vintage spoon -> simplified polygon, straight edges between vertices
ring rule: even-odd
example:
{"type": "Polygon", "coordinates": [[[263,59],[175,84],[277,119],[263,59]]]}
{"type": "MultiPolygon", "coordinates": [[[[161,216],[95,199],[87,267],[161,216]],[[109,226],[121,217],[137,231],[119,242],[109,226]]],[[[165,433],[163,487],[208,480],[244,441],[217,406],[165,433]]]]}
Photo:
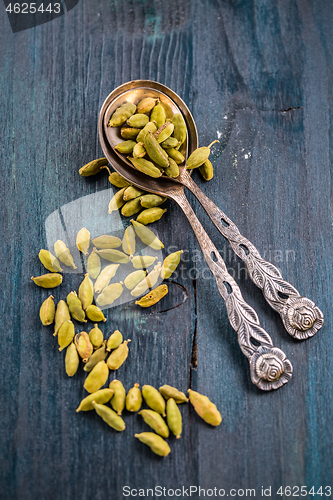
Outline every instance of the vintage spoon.
{"type": "MultiPolygon", "coordinates": [[[[183,166],[180,170],[180,175],[176,180],[165,177],[155,180],[149,177],[140,175],[137,180],[142,182],[141,187],[149,191],[165,195],[181,186],[185,186],[195,195],[218,230],[228,241],[236,255],[242,259],[246,266],[251,280],[261,289],[268,304],[279,313],[287,332],[296,339],[303,340],[315,335],[324,323],[323,315],[320,309],[309,299],[300,295],[298,291],[289,283],[283,279],[279,270],[272,264],[263,259],[254,245],[242,235],[237,227],[199,188],[192,179],[187,170],[183,166]]],[[[171,117],[175,112],[182,112],[188,129],[188,142],[182,146],[182,153],[187,156],[198,146],[197,131],[192,115],[185,104],[175,92],[158,82],[139,80],[124,84],[113,91],[107,98],[102,107],[99,120],[99,126],[100,136],[103,130],[107,141],[113,148],[122,140],[117,129],[107,127],[108,120],[117,107],[125,101],[137,102],[144,96],[158,96],[171,117]]],[[[132,164],[115,150],[113,151],[134,170],[132,164]]],[[[140,173],[135,171],[135,177],[140,173]]]]}
{"type": "Polygon", "coordinates": [[[191,224],[207,263],[216,280],[218,289],[226,304],[230,324],[238,334],[238,340],[241,350],[249,360],[251,379],[256,386],[263,390],[269,390],[276,389],[288,382],[292,375],[293,368],[283,351],[275,347],[268,333],[260,326],[258,317],[253,308],[246,303],[236,282],[228,272],[225,264],[221,256],[203,228],[190,205],[185,195],[182,183],[168,178],[153,179],[132,168],[121,158],[116,154],[111,144],[112,140],[104,126],[106,112],[112,112],[114,101],[117,108],[123,101],[132,99],[136,101],[155,85],[154,89],[159,96],[169,100],[170,107],[178,112],[182,112],[189,131],[187,149],[189,153],[197,147],[197,137],[196,128],[192,117],[184,102],[168,88],[154,82],[138,81],[123,85],[110,94],[101,108],[98,125],[99,137],[103,152],[116,171],[130,182],[143,189],[173,199],[181,208],[191,224]],[[136,92],[132,98],[132,91],[136,92]],[[137,90],[142,90],[141,95],[137,90]]]}

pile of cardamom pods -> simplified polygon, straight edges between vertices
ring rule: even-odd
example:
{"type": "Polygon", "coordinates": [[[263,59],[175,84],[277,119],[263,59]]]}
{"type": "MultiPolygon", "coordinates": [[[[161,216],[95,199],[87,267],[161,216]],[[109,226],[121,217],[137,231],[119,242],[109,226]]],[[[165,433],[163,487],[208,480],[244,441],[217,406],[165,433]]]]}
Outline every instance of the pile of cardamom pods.
{"type": "MultiPolygon", "coordinates": [[[[117,329],[106,340],[97,323],[106,319],[100,307],[110,305],[120,296],[124,285],[135,298],[151,290],[135,303],[143,307],[148,307],[158,302],[168,291],[167,284],[154,287],[160,275],[164,279],[170,277],[179,264],[182,250],[168,255],[161,265],[160,261],[147,275],[147,268],[153,264],[157,257],[134,255],[136,246],[136,235],[146,245],[159,250],[165,247],[152,230],[136,221],[132,221],[132,225],[127,228],[122,239],[109,235],[102,235],[91,240],[89,231],[84,227],[77,233],[76,244],[80,252],[87,256],[87,273],[79,286],[78,293],[71,291],[67,296],[66,302],[60,299],[56,308],[52,294],[41,305],[39,314],[42,324],[46,326],[54,324],[54,336],[58,337],[59,351],[66,349],[65,360],[65,370],[69,377],[74,376],[79,368],[81,357],[87,376],[84,383],[84,389],[90,394],[80,404],[77,411],[95,410],[109,426],[118,431],[125,430],[125,423],[121,416],[124,407],[131,412],[138,412],[142,405],[142,396],[149,409],[142,409],[139,413],[154,432],[143,432],[134,436],[149,446],[153,452],[161,456],[167,456],[170,452],[170,447],[165,438],[169,437],[169,429],[178,439],[182,431],[182,417],[177,404],[189,401],[185,394],[170,386],[165,385],[158,390],[151,386],[144,385],[141,392],[137,383],[126,393],[124,386],[119,380],[114,380],[109,384],[109,388],[102,388],[107,382],[110,370],[118,370],[128,358],[130,339],[124,340],[121,332],[117,329]],[[130,262],[136,270],[125,277],[124,282],[109,284],[121,264],[130,262]],[[87,319],[96,322],[90,332],[81,331],[75,335],[75,326],[72,320],[86,324],[87,319]],[[113,262],[102,269],[101,258],[113,262]],[[91,242],[95,246],[89,255],[91,242]],[[95,291],[97,305],[93,304],[95,291]],[[123,252],[117,250],[121,245],[123,252]],[[112,407],[106,406],[109,401],[112,407]]],[[[46,288],[54,288],[62,283],[61,263],[68,267],[77,268],[69,249],[63,241],[57,240],[54,246],[55,257],[49,250],[41,249],[39,253],[39,259],[49,273],[32,278],[37,285],[46,288]]],[[[189,398],[197,413],[208,423],[215,426],[220,424],[221,416],[215,405],[205,396],[189,389],[189,398]]]]}
{"type": "MultiPolygon", "coordinates": [[[[130,102],[126,102],[116,109],[109,120],[108,127],[121,127],[120,136],[125,139],[114,147],[119,153],[124,154],[136,169],[152,177],[157,178],[164,174],[172,178],[179,177],[179,165],[185,162],[185,158],[179,150],[187,137],[187,128],[181,113],[175,113],[172,117],[167,118],[166,110],[159,98],[145,97],[136,105],[130,102]]],[[[204,179],[209,181],[213,176],[213,166],[209,159],[210,147],[217,141],[213,141],[208,147],[198,148],[188,159],[186,169],[198,168],[204,179]]]]}
{"type": "Polygon", "coordinates": [[[152,223],[160,219],[167,210],[158,207],[168,199],[158,195],[149,193],[138,188],[130,184],[129,182],[116,172],[111,173],[107,165],[107,160],[105,157],[92,161],[82,167],[79,171],[80,175],[84,177],[95,175],[105,168],[109,173],[109,182],[120,189],[115,194],[112,198],[109,204],[108,211],[110,214],[114,211],[121,209],[121,214],[126,217],[130,217],[139,212],[141,212],[137,217],[137,222],[144,225],[152,223]]]}
{"type": "MultiPolygon", "coordinates": [[[[40,320],[44,326],[54,324],[54,336],[58,337],[59,351],[66,349],[65,370],[70,378],[78,371],[81,357],[87,376],[83,386],[90,395],[82,400],[76,412],[94,410],[111,427],[119,432],[125,430],[125,422],[121,416],[124,408],[131,412],[138,412],[154,432],[143,432],[134,436],[149,446],[153,452],[161,456],[168,456],[171,448],[165,439],[169,437],[169,430],[179,439],[182,431],[182,417],[177,405],[189,401],[184,393],[171,386],[165,385],[157,389],[149,385],[144,385],[141,392],[137,383],[127,393],[122,383],[115,379],[105,388],[110,370],[118,370],[128,357],[130,339],[124,340],[120,330],[115,330],[106,340],[97,323],[106,319],[101,308],[111,306],[122,294],[125,286],[133,297],[142,297],[134,303],[144,308],[154,305],[169,292],[165,283],[155,287],[159,279],[168,279],[179,265],[182,250],[168,255],[163,262],[159,262],[148,272],[157,258],[149,255],[135,255],[137,235],[141,242],[155,250],[161,250],[165,246],[146,225],[159,220],[166,211],[159,206],[165,202],[166,198],[143,191],[132,185],[116,172],[110,172],[105,157],[91,161],[78,171],[84,177],[95,175],[105,168],[109,171],[109,182],[120,189],[109,202],[109,213],[120,209],[123,216],[129,217],[141,212],[126,229],[122,239],[111,235],[102,235],[92,239],[88,230],[83,227],[77,234],[76,245],[80,252],[87,257],[86,264],[87,271],[77,293],[71,290],[65,301],[60,299],[56,308],[52,294],[45,300],[40,309],[40,320]],[[129,273],[124,280],[110,284],[120,265],[132,263],[135,270],[129,273]],[[82,331],[76,334],[73,320],[86,324],[88,319],[96,323],[89,333],[82,331]],[[149,408],[140,411],[143,399],[149,408]],[[102,267],[103,259],[112,263],[102,267]],[[91,242],[94,247],[89,254],[91,242]],[[93,304],[95,294],[97,301],[93,304]]],[[[186,160],[179,150],[187,136],[186,128],[182,115],[176,114],[168,121],[163,105],[156,99],[148,97],[141,100],[137,105],[126,103],[119,107],[111,117],[108,126],[121,127],[120,134],[126,140],[115,146],[119,153],[133,156],[128,158],[135,168],[153,177],[159,177],[163,174],[173,178],[179,176],[179,165],[186,160]]],[[[49,250],[40,250],[39,259],[49,273],[31,279],[42,288],[56,288],[63,280],[61,264],[77,269],[69,248],[63,241],[57,240],[54,246],[55,257],[49,250]]],[[[213,426],[220,425],[222,418],[215,405],[205,396],[189,389],[189,399],[198,415],[206,422],[213,426]]],[[[209,159],[211,146],[198,148],[188,157],[186,169],[198,168],[205,179],[210,180],[213,176],[213,167],[209,159]]]]}
{"type": "Polygon", "coordinates": [[[109,388],[97,390],[82,400],[76,412],[93,410],[112,428],[118,431],[123,431],[126,427],[125,422],[121,416],[125,407],[128,412],[138,412],[145,422],[154,432],[144,432],[133,435],[149,447],[155,454],[165,457],[171,452],[170,447],[165,439],[169,437],[170,430],[179,440],[182,432],[182,415],[177,405],[190,401],[198,415],[206,422],[213,426],[218,426],[222,420],[221,414],[213,403],[205,396],[189,388],[189,400],[184,393],[169,385],[165,385],[157,389],[150,385],[144,385],[141,391],[137,382],[127,393],[121,381],[115,379],[109,384],[109,388]],[[140,410],[143,402],[143,398],[149,409],[140,410]],[[110,403],[111,407],[106,404],[110,403]]]}

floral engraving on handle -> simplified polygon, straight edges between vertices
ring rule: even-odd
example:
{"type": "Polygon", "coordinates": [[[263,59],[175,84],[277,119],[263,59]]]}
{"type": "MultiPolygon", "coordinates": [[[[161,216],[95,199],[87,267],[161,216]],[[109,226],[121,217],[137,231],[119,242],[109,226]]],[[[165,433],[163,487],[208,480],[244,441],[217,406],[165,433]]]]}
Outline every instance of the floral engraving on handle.
{"type": "Polygon", "coordinates": [[[277,389],[287,383],[291,377],[293,369],[291,364],[284,353],[279,348],[273,347],[260,346],[250,359],[250,367],[251,379],[253,383],[263,390],[268,391],[273,389],[277,389]]]}
{"type": "Polygon", "coordinates": [[[303,340],[315,335],[322,326],[324,322],[323,314],[319,308],[310,300],[304,297],[289,297],[284,307],[281,312],[281,316],[285,327],[291,336],[299,340],[303,340]]]}
{"type": "Polygon", "coordinates": [[[226,214],[215,205],[198,187],[186,171],[181,174],[181,180],[186,187],[188,187],[197,198],[214,224],[220,232],[229,242],[234,252],[246,265],[251,279],[262,291],[266,300],[272,308],[280,314],[284,325],[290,335],[297,339],[304,339],[314,336],[324,323],[323,315],[319,308],[310,300],[301,296],[297,290],[289,283],[283,279],[279,270],[272,264],[263,259],[256,248],[248,239],[241,235],[239,230],[235,224],[228,218],[226,214]]]}
{"type": "Polygon", "coordinates": [[[267,391],[279,388],[288,382],[292,376],[293,368],[291,363],[286,357],[285,353],[278,348],[274,347],[271,339],[267,332],[260,326],[258,317],[254,310],[244,301],[241,295],[237,290],[230,294],[226,302],[230,322],[232,326],[238,334],[238,342],[243,353],[249,358],[250,366],[251,379],[254,384],[261,389],[267,391]]]}

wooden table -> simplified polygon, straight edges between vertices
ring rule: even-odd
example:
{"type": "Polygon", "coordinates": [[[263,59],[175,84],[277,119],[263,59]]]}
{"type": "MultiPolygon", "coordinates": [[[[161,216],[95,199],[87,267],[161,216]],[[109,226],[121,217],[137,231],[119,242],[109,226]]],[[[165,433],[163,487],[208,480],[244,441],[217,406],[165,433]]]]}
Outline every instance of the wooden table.
{"type": "MultiPolygon", "coordinates": [[[[98,500],[123,498],[123,488],[215,488],[239,499],[246,489],[255,489],[257,499],[262,497],[261,488],[271,488],[273,498],[288,498],[288,487],[314,487],[313,491],[333,485],[332,392],[333,380],[332,357],[332,202],[333,2],[285,1],[238,2],[211,0],[128,1],[82,0],[71,11],[49,23],[13,34],[4,10],[0,17],[2,216],[1,257],[1,298],[2,328],[0,497],[4,500],[98,500]],[[130,303],[110,310],[103,330],[106,335],[118,327],[131,341],[129,359],[115,375],[128,389],[136,382],[158,386],[167,383],[186,391],[190,387],[209,396],[222,412],[223,424],[215,429],[202,422],[189,405],[182,405],[184,428],[181,440],[170,439],[172,453],[165,459],[158,458],[132,435],[147,429],[140,416],[125,414],[127,428],[124,433],[112,432],[96,414],[76,414],[75,410],[84,394],[82,368],[77,376],[68,379],[64,370],[64,352],[59,353],[52,327],[42,327],[38,317],[39,307],[50,292],[36,287],[29,278],[44,272],[37,253],[48,244],[46,218],[69,203],[111,188],[106,174],[84,179],[77,172],[82,165],[102,154],[96,131],[99,107],[112,88],[132,79],[153,79],[169,86],[182,97],[194,114],[201,146],[219,138],[212,156],[216,176],[207,183],[195,171],[193,176],[207,195],[231,217],[241,230],[299,291],[317,303],[325,315],[325,325],[316,337],[304,342],[295,341],[287,334],[277,313],[273,312],[248,277],[240,260],[234,257],[195,199],[188,198],[231,269],[247,301],[255,308],[264,327],[293,363],[295,375],[284,388],[263,394],[250,382],[248,363],[238,347],[236,335],[228,323],[226,310],[187,221],[175,204],[167,202],[168,213],[154,225],[166,247],[185,250],[178,277],[173,279],[187,291],[171,284],[167,312],[144,311],[130,303]]],[[[63,285],[53,291],[56,301],[80,284],[81,274],[65,274],[63,285]]],[[[87,200],[91,224],[109,216],[87,200]]],[[[73,227],[80,229],[87,221],[74,220],[73,227]]],[[[192,498],[204,498],[202,493],[192,491],[192,498]]]]}

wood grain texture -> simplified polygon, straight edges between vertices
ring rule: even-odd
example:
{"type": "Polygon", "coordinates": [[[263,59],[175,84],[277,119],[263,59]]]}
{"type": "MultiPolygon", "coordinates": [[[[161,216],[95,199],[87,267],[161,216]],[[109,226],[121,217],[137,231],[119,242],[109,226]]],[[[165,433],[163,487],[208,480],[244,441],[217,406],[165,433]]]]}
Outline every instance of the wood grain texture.
{"type": "MultiPolygon", "coordinates": [[[[333,177],[332,163],[333,49],[333,9],[330,1],[286,0],[269,1],[171,0],[167,2],[139,0],[83,0],[64,16],[36,28],[13,34],[4,12],[0,15],[1,191],[1,254],[2,260],[0,305],[2,324],[1,369],[0,496],[5,500],[77,500],[122,498],[122,487],[144,488],[198,485],[204,488],[255,488],[259,498],[262,485],[274,491],[280,486],[327,486],[333,484],[332,387],[333,383],[331,326],[333,177]],[[38,308],[49,293],[34,286],[29,277],[43,271],[37,257],[39,249],[47,246],[46,217],[67,204],[110,188],[106,176],[84,179],[78,176],[79,167],[101,154],[96,130],[98,110],[111,89],[129,80],[143,78],[155,80],[172,87],[185,101],[195,117],[201,146],[219,137],[221,143],[213,149],[214,180],[206,184],[195,171],[194,178],[213,201],[224,210],[267,259],[272,261],[298,290],[316,302],[325,314],[325,325],[315,338],[299,343],[288,336],[277,313],[271,309],[193,197],[189,199],[243,291],[244,298],[257,310],[262,325],[294,364],[294,379],[279,391],[264,395],[249,382],[248,362],[239,350],[235,333],[229,325],[224,304],[200,254],[199,247],[180,209],[168,202],[168,214],[154,225],[166,246],[186,249],[176,281],[187,289],[188,299],[179,307],[155,314],[122,305],[109,311],[105,332],[118,328],[131,340],[129,361],[115,374],[128,389],[136,382],[155,385],[174,384],[184,391],[190,386],[212,398],[222,412],[223,424],[215,430],[201,422],[190,406],[182,405],[184,432],[181,440],[171,440],[172,454],[161,460],[133,438],[133,434],[147,429],[137,415],[126,415],[127,430],[122,434],[111,432],[95,414],[77,415],[74,411],[83,395],[83,373],[69,380],[64,371],[64,353],[59,353],[51,329],[40,326],[38,308]]],[[[57,300],[81,283],[79,274],[65,275],[64,285],[54,291],[57,300]]],[[[91,203],[91,222],[102,217],[91,203]]]]}

